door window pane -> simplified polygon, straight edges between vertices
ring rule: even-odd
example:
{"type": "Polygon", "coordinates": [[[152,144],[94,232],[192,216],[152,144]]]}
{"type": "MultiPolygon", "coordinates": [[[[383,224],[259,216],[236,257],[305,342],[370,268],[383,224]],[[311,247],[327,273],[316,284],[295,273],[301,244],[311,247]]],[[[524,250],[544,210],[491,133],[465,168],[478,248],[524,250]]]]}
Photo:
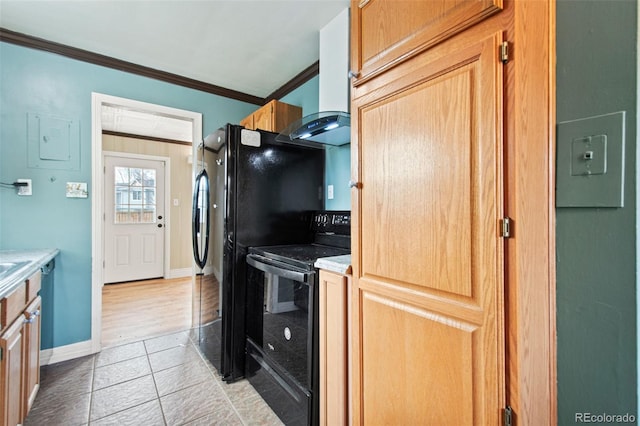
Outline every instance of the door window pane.
{"type": "Polygon", "coordinates": [[[114,210],[115,208],[114,224],[150,223],[156,223],[156,170],[150,169],[119,167],[116,166],[114,170],[115,198],[114,210]]]}

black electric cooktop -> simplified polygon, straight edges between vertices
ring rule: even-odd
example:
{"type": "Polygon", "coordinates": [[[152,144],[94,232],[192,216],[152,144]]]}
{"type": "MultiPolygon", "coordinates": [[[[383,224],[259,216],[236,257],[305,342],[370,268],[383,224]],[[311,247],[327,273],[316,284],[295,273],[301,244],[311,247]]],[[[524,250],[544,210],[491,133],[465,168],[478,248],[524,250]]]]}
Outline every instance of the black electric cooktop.
{"type": "Polygon", "coordinates": [[[288,245],[274,246],[254,247],[249,249],[249,253],[253,253],[306,270],[310,270],[314,269],[314,263],[319,258],[346,255],[351,254],[349,249],[317,244],[306,244],[304,245],[288,245]]]}
{"type": "Polygon", "coordinates": [[[350,211],[320,211],[313,214],[310,226],[313,233],[313,242],[306,244],[263,246],[249,248],[249,253],[256,254],[272,260],[305,270],[310,271],[314,269],[314,264],[318,258],[346,255],[350,254],[350,211]]]}

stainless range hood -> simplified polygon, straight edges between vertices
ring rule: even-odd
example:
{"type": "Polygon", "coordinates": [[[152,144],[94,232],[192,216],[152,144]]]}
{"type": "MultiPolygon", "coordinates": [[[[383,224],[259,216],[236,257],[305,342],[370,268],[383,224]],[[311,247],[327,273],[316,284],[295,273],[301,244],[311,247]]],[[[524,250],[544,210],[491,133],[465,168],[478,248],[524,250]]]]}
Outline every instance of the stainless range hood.
{"type": "Polygon", "coordinates": [[[351,138],[350,129],[350,114],[345,112],[337,111],[324,111],[308,115],[294,122],[281,132],[276,138],[276,140],[290,142],[301,141],[309,141],[327,145],[341,146],[350,143],[351,138]]]}

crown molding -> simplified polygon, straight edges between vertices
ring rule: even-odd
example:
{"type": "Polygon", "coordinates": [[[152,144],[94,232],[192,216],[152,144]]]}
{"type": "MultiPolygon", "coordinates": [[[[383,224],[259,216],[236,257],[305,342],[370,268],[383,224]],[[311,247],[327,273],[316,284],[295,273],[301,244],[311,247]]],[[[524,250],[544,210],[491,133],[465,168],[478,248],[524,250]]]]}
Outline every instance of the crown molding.
{"type": "Polygon", "coordinates": [[[171,73],[125,61],[104,55],[39,38],[5,29],[0,27],[0,41],[61,55],[70,58],[150,78],[232,99],[257,105],[264,105],[274,99],[280,99],[319,74],[319,61],[315,62],[268,96],[263,98],[171,73]]]}
{"type": "Polygon", "coordinates": [[[280,99],[305,83],[311,79],[319,74],[319,61],[317,61],[308,67],[300,73],[294,77],[288,82],[284,85],[269,95],[264,99],[264,105],[274,99],[280,99]]]}

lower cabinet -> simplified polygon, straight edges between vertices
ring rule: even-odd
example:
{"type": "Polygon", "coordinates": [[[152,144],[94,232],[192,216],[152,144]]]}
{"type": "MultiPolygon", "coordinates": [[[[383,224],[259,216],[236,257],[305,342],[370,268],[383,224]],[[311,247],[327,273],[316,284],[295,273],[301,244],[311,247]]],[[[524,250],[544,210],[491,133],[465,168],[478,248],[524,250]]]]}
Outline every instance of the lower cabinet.
{"type": "Polygon", "coordinates": [[[40,385],[40,350],[41,318],[40,314],[41,306],[41,299],[38,295],[27,308],[24,314],[25,319],[24,330],[24,358],[23,381],[24,386],[23,393],[23,399],[24,405],[23,410],[23,414],[25,418],[32,406],[40,385]]]}
{"type": "Polygon", "coordinates": [[[320,337],[319,341],[320,363],[320,425],[340,426],[349,424],[348,393],[348,299],[349,277],[328,271],[320,270],[319,303],[319,329],[320,337]]]}
{"type": "Polygon", "coordinates": [[[17,318],[0,337],[0,348],[2,352],[2,359],[0,362],[0,376],[2,380],[2,384],[0,395],[2,399],[3,416],[1,425],[12,426],[22,423],[24,417],[23,406],[23,393],[22,393],[24,325],[22,317],[17,318]]]}
{"type": "Polygon", "coordinates": [[[35,399],[40,384],[40,320],[41,298],[36,294],[40,289],[40,271],[32,276],[14,291],[0,301],[2,305],[2,330],[0,334],[0,426],[15,426],[23,423],[35,399]]]}

